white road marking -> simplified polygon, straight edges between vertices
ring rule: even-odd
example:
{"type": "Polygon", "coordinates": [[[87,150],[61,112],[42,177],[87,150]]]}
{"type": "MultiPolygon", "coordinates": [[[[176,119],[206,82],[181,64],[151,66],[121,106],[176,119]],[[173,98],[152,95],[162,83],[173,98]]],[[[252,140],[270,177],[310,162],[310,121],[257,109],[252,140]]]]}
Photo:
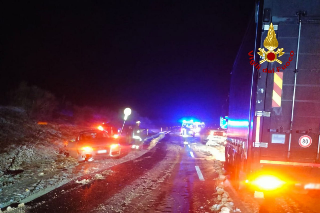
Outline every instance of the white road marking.
{"type": "Polygon", "coordinates": [[[194,156],[193,152],[190,151],[190,155],[191,155],[193,159],[194,157],[194,156]]]}
{"type": "Polygon", "coordinates": [[[204,181],[204,178],[200,169],[199,166],[195,166],[195,168],[197,172],[198,176],[201,181],[204,181]]]}

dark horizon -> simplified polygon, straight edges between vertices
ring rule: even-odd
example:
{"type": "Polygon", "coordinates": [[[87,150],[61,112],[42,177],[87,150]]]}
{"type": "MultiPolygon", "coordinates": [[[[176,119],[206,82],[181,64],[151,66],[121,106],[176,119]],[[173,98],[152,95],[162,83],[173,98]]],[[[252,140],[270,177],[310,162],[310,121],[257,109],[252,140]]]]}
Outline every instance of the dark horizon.
{"type": "Polygon", "coordinates": [[[2,93],[1,102],[5,103],[5,93],[17,87],[20,82],[24,81],[53,93],[60,99],[64,98],[78,105],[104,106],[115,111],[125,107],[131,107],[141,115],[155,121],[165,121],[173,124],[185,117],[192,117],[213,124],[219,124],[219,116],[223,114],[222,106],[226,101],[229,88],[230,73],[250,16],[254,13],[254,1],[214,2],[210,1],[194,2],[123,2],[72,2],[45,2],[41,4],[22,2],[18,4],[7,2],[1,7],[6,10],[0,15],[4,21],[1,25],[4,32],[1,36],[2,43],[1,64],[2,75],[1,87],[2,93]]]}

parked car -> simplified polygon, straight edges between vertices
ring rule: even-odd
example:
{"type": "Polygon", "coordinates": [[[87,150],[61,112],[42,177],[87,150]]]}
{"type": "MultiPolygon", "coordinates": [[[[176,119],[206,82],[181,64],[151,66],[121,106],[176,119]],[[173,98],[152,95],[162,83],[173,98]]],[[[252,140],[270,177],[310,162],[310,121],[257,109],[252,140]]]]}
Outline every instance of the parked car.
{"type": "Polygon", "coordinates": [[[103,130],[89,130],[80,132],[78,136],[74,142],[69,142],[66,148],[66,153],[75,158],[79,161],[91,161],[99,156],[116,157],[120,156],[121,152],[121,147],[117,139],[110,136],[107,131],[103,130]]]}
{"type": "Polygon", "coordinates": [[[227,133],[223,130],[210,130],[206,140],[205,141],[206,145],[210,146],[214,146],[223,144],[226,140],[227,139],[226,134],[227,133]]]}

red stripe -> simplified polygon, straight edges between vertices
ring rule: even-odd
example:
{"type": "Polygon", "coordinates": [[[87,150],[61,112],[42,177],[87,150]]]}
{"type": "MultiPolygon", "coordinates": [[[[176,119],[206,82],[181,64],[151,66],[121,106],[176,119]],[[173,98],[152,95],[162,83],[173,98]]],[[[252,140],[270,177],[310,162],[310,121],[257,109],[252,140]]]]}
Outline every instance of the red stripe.
{"type": "Polygon", "coordinates": [[[278,105],[273,99],[272,101],[272,107],[280,107],[280,105],[278,105]]]}
{"type": "Polygon", "coordinates": [[[306,163],[294,162],[278,161],[264,160],[260,160],[260,163],[267,164],[285,165],[298,166],[302,166],[315,167],[319,167],[320,169],[320,164],[312,163],[306,163]]]}
{"type": "Polygon", "coordinates": [[[282,80],[283,78],[283,72],[279,72],[277,73],[276,73],[282,80]]]}
{"type": "Polygon", "coordinates": [[[282,89],[275,83],[274,82],[274,87],[273,89],[281,98],[282,94],[282,89]]]}

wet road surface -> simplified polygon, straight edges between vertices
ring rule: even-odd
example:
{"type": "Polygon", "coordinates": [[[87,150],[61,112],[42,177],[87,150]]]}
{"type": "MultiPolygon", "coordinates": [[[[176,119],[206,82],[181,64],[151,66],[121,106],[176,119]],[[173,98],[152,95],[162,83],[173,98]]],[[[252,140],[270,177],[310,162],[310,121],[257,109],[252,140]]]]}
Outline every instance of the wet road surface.
{"type": "Polygon", "coordinates": [[[196,142],[200,138],[183,138],[177,135],[167,133],[166,137],[147,153],[137,159],[120,164],[109,169],[95,174],[88,175],[54,190],[45,195],[34,200],[26,204],[27,207],[26,212],[207,212],[214,203],[210,203],[215,191],[215,181],[213,180],[217,175],[212,168],[212,162],[205,157],[193,151],[191,143],[196,142]],[[188,141],[191,145],[184,145],[182,141],[188,141]]]}

